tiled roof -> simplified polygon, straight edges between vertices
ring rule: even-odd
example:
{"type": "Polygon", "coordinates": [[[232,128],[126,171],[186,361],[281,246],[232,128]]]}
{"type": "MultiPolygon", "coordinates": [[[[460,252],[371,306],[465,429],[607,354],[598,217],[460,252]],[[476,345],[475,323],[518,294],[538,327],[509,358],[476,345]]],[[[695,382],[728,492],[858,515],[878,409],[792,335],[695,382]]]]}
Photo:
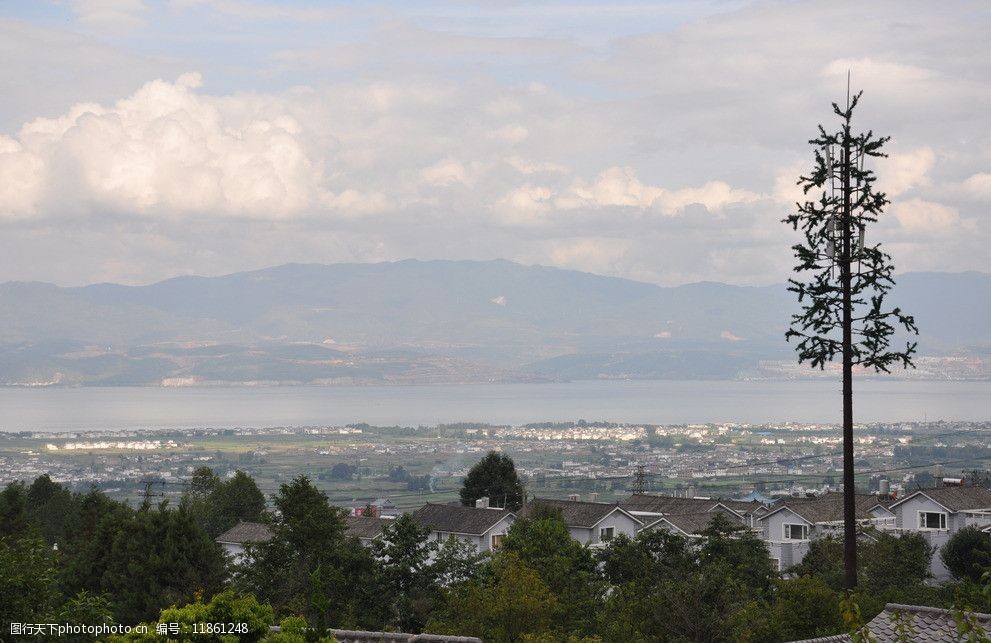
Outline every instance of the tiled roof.
{"type": "Polygon", "coordinates": [[[366,516],[345,516],[345,531],[347,536],[353,536],[362,539],[369,539],[374,538],[381,534],[383,529],[394,522],[392,519],[366,516]]]}
{"type": "Polygon", "coordinates": [[[925,489],[912,493],[901,499],[896,504],[900,504],[919,492],[924,494],[952,511],[962,511],[991,508],[991,491],[982,487],[966,486],[952,486],[929,489],[925,489]]]}
{"type": "Polygon", "coordinates": [[[272,538],[273,534],[272,528],[265,524],[253,522],[246,522],[242,521],[216,538],[216,542],[221,543],[239,544],[250,543],[267,542],[272,538]]]}
{"type": "MultiPolygon", "coordinates": [[[[762,518],[786,507],[812,524],[843,521],[844,502],[842,493],[831,492],[812,498],[787,498],[782,500],[769,512],[760,518],[762,518]]],[[[881,499],[871,494],[857,494],[856,499],[856,508],[855,513],[856,519],[866,519],[871,518],[870,510],[876,506],[881,505],[886,507],[891,505],[891,500],[881,499]]]]}
{"type": "Polygon", "coordinates": [[[516,516],[511,512],[504,509],[480,508],[428,503],[411,514],[412,518],[419,524],[437,532],[444,532],[477,535],[484,534],[506,516],[516,516]]]}
{"type": "MultiPolygon", "coordinates": [[[[340,643],[482,643],[481,638],[461,636],[430,634],[426,633],[416,634],[393,632],[345,630],[341,629],[330,629],[325,632],[331,635],[340,643]]],[[[272,626],[269,630],[277,632],[282,629],[277,626],[272,626]]]]}
{"type": "MultiPolygon", "coordinates": [[[[960,638],[952,612],[945,609],[889,603],[884,610],[867,624],[866,629],[877,643],[894,643],[901,640],[898,630],[900,624],[909,631],[909,640],[931,643],[956,643],[960,638]]],[[[849,642],[853,639],[846,634],[805,640],[792,643],[832,643],[849,642]]],[[[969,617],[986,630],[991,629],[991,614],[975,613],[968,613],[969,617]]]]}
{"type": "Polygon", "coordinates": [[[744,501],[677,497],[663,495],[641,494],[634,494],[619,503],[626,511],[634,511],[667,514],[701,513],[711,510],[720,504],[741,514],[751,513],[764,506],[757,502],[748,502],[744,501]]]}
{"type": "Polygon", "coordinates": [[[699,513],[673,514],[669,514],[646,526],[645,529],[650,527],[658,522],[667,521],[683,532],[690,535],[697,535],[702,533],[711,523],[717,515],[723,515],[734,524],[743,525],[741,519],[734,513],[721,509],[699,513]]]}
{"type": "Polygon", "coordinates": [[[760,502],[756,501],[724,500],[718,500],[719,503],[740,514],[750,514],[766,508],[766,506],[760,502]]]}
{"type": "Polygon", "coordinates": [[[611,503],[548,499],[542,499],[538,498],[531,501],[521,512],[521,516],[528,516],[532,510],[538,507],[548,507],[560,510],[562,520],[569,526],[585,528],[591,528],[617,509],[621,509],[620,503],[611,503]]]}

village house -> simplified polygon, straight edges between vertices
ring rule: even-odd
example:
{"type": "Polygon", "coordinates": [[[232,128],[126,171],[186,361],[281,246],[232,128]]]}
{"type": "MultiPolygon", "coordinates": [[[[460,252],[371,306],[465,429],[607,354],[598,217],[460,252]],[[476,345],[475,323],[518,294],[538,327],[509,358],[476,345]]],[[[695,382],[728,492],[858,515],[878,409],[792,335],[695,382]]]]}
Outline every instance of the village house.
{"type": "Polygon", "coordinates": [[[441,542],[451,537],[472,544],[480,553],[499,549],[505,536],[516,517],[514,513],[505,509],[491,508],[486,506],[468,507],[453,505],[428,503],[410,515],[420,525],[429,529],[431,539],[441,542]]]}
{"type": "Polygon", "coordinates": [[[573,500],[535,499],[520,512],[522,516],[530,515],[538,508],[547,508],[560,512],[561,517],[567,526],[572,537],[580,543],[592,546],[600,546],[620,534],[624,534],[631,538],[643,527],[643,522],[616,503],[573,500]]]}

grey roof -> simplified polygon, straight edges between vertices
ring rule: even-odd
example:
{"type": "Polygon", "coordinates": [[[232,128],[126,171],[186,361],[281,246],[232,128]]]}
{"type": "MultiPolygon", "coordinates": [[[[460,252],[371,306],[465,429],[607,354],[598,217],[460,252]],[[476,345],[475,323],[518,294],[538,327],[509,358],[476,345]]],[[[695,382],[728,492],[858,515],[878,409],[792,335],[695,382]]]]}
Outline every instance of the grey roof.
{"type": "Polygon", "coordinates": [[[675,514],[671,514],[664,516],[645,526],[645,530],[660,522],[665,521],[671,524],[683,532],[690,535],[699,535],[709,526],[717,515],[723,515],[733,523],[743,526],[743,522],[738,515],[734,513],[721,508],[716,508],[715,510],[698,513],[675,514]]]}
{"type": "MultiPolygon", "coordinates": [[[[788,508],[812,524],[842,521],[844,508],[843,493],[831,492],[812,498],[787,498],[782,500],[770,511],[758,519],[762,519],[784,508],[788,508]]],[[[877,506],[890,507],[892,501],[870,494],[857,494],[856,499],[856,508],[855,513],[856,519],[866,519],[871,518],[870,510],[877,506]]]]}
{"type": "Polygon", "coordinates": [[[428,503],[411,514],[412,518],[419,524],[436,532],[444,532],[474,535],[482,535],[494,526],[506,516],[516,516],[511,512],[504,509],[480,508],[428,503]]]}
{"type": "Polygon", "coordinates": [[[688,498],[648,494],[634,494],[620,502],[620,506],[629,511],[649,512],[667,515],[672,514],[699,513],[710,511],[720,505],[742,514],[751,513],[764,506],[757,502],[753,502],[704,498],[688,498]]]}
{"type": "MultiPolygon", "coordinates": [[[[619,509],[625,513],[629,513],[617,503],[594,502],[538,498],[531,501],[521,512],[521,516],[528,516],[536,507],[548,507],[560,510],[562,520],[569,526],[584,528],[592,528],[613,512],[619,509]]],[[[631,515],[631,519],[639,521],[636,517],[631,515]]]]}
{"type": "Polygon", "coordinates": [[[362,539],[371,539],[380,535],[385,527],[393,523],[395,520],[383,518],[366,516],[345,516],[345,532],[347,536],[353,536],[362,539]]]}
{"type": "Polygon", "coordinates": [[[982,487],[966,486],[950,486],[930,489],[923,489],[910,494],[893,504],[899,504],[920,493],[924,494],[953,512],[991,508],[991,491],[982,487]]]}
{"type": "Polygon", "coordinates": [[[228,544],[237,544],[267,542],[271,539],[274,533],[270,526],[261,523],[241,521],[233,527],[216,538],[216,542],[228,544]]]}
{"type": "MultiPolygon", "coordinates": [[[[906,624],[910,633],[910,640],[931,643],[956,643],[960,638],[952,612],[945,609],[889,603],[882,612],[869,622],[865,628],[877,643],[894,643],[899,640],[898,627],[899,623],[906,624]]],[[[850,636],[845,634],[809,639],[797,643],[845,643],[853,640],[850,636]]],[[[968,615],[980,626],[986,630],[991,629],[991,614],[969,612],[968,615]]]]}
{"type": "MultiPolygon", "coordinates": [[[[340,643],[483,643],[480,638],[463,636],[430,634],[426,633],[416,634],[393,632],[347,630],[340,629],[330,629],[325,632],[330,634],[340,643]]],[[[270,626],[270,631],[277,632],[282,629],[278,626],[270,626]]]]}

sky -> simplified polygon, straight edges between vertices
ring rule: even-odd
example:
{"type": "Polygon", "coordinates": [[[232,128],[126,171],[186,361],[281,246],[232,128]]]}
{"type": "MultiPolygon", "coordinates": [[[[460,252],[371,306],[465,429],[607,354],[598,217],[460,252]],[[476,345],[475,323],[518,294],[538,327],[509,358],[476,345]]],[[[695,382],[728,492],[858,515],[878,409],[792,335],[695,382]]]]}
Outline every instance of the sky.
{"type": "Polygon", "coordinates": [[[673,285],[706,280],[743,284],[776,284],[788,278],[796,235],[780,222],[798,198],[795,179],[811,166],[810,140],[820,122],[833,126],[830,101],[845,101],[847,72],[864,96],[854,124],[891,137],[888,158],[876,161],[879,185],[893,201],[870,235],[887,247],[899,271],[991,270],[991,4],[980,2],[630,1],[321,2],[250,0],[5,0],[0,12],[0,280],[41,280],[68,286],[107,281],[139,285],[182,274],[216,275],[291,262],[369,262],[407,259],[508,259],[673,285]]]}

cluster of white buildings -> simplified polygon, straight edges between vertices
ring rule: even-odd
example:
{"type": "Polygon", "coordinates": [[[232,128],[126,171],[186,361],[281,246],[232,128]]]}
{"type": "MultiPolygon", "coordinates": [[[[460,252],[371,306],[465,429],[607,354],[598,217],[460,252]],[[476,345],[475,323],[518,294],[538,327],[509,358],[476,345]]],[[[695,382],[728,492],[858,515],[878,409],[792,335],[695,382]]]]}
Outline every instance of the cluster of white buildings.
{"type": "Polygon", "coordinates": [[[179,447],[179,443],[173,440],[132,440],[122,441],[101,440],[96,441],[66,442],[60,446],[53,443],[47,443],[45,448],[49,451],[67,451],[116,450],[137,450],[142,451],[146,450],[175,449],[179,447]]]}

